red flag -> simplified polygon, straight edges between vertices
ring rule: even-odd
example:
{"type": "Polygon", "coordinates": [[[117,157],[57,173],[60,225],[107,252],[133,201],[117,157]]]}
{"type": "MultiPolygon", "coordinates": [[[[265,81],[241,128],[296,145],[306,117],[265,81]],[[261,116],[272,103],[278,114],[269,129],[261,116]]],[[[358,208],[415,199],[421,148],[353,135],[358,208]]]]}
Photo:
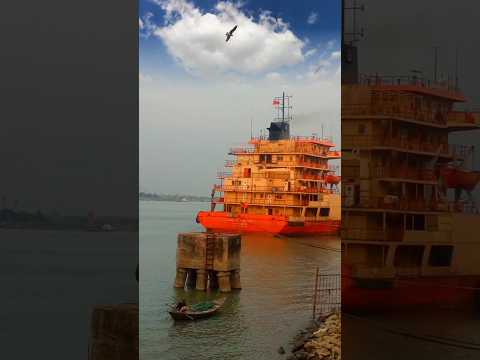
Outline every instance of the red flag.
{"type": "Polygon", "coordinates": [[[274,105],[280,105],[280,101],[278,99],[274,99],[272,103],[274,105]]]}

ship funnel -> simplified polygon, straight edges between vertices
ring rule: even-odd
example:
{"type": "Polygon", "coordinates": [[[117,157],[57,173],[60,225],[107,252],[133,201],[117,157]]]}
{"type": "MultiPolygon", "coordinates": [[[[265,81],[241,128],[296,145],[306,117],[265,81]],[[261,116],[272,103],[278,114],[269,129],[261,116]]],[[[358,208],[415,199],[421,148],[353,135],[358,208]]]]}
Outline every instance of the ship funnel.
{"type": "Polygon", "coordinates": [[[290,135],[290,131],[289,124],[288,122],[284,122],[280,121],[282,122],[271,122],[269,129],[268,127],[269,135],[268,140],[278,140],[289,139],[290,135]]]}

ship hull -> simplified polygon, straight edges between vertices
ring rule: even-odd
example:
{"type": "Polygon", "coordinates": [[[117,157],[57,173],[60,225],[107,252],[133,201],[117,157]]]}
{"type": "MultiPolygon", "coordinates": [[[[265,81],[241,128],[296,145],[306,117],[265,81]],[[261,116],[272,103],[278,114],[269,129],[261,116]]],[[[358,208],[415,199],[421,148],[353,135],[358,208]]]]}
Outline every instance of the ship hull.
{"type": "Polygon", "coordinates": [[[370,312],[397,309],[415,308],[436,306],[443,307],[460,307],[470,305],[479,305],[480,293],[477,289],[480,284],[480,276],[459,276],[437,277],[424,277],[405,279],[398,279],[394,281],[390,288],[386,287],[370,288],[358,285],[357,280],[342,276],[342,309],[346,311],[365,312],[370,312]]]}
{"type": "Polygon", "coordinates": [[[246,214],[239,214],[235,216],[226,212],[216,212],[200,211],[197,216],[197,222],[201,223],[204,228],[209,231],[224,232],[251,233],[266,233],[295,236],[300,235],[329,234],[334,234],[338,233],[340,226],[340,220],[321,220],[297,222],[289,222],[287,217],[281,216],[246,214]]]}

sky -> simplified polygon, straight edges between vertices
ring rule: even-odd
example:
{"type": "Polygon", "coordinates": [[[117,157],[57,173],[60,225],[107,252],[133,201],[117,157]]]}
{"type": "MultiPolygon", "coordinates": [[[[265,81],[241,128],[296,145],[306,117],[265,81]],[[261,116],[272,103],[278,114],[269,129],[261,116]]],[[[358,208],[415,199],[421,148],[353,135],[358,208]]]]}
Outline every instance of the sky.
{"type": "Polygon", "coordinates": [[[331,136],[340,148],[340,0],[306,1],[247,1],[239,2],[219,1],[141,0],[139,10],[139,64],[140,104],[139,150],[140,190],[161,193],[178,193],[200,195],[209,194],[217,172],[222,170],[229,148],[248,142],[252,129],[255,136],[268,127],[274,115],[272,98],[284,92],[292,96],[293,118],[290,131],[295,135],[321,134],[322,128],[325,136],[331,136]],[[235,25],[239,25],[229,42],[225,42],[225,34],[235,25]]]}

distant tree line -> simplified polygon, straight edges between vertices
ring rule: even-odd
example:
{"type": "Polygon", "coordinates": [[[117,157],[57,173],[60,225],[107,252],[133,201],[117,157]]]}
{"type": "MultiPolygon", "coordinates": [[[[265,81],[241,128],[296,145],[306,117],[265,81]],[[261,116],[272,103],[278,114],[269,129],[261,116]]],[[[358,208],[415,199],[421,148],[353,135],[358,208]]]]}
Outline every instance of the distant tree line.
{"type": "Polygon", "coordinates": [[[139,200],[160,201],[164,201],[187,202],[206,202],[210,201],[210,198],[205,196],[186,195],[178,194],[160,194],[143,192],[139,192],[139,200]]]}

